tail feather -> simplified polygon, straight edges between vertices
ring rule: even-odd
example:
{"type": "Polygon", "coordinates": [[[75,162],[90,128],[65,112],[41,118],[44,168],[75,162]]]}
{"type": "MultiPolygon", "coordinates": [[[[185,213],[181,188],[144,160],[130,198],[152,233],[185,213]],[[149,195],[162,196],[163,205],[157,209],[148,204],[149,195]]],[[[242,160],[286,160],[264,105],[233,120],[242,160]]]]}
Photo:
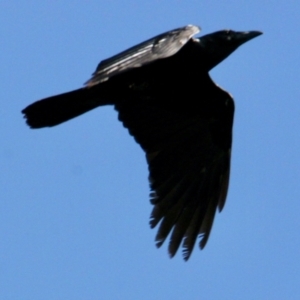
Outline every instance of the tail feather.
{"type": "Polygon", "coordinates": [[[43,99],[36,102],[28,106],[24,109],[22,111],[26,120],[27,124],[32,128],[52,127],[61,123],[69,120],[80,115],[101,105],[110,104],[99,96],[99,88],[95,87],[93,88],[83,88],[62,94],[43,99]]]}

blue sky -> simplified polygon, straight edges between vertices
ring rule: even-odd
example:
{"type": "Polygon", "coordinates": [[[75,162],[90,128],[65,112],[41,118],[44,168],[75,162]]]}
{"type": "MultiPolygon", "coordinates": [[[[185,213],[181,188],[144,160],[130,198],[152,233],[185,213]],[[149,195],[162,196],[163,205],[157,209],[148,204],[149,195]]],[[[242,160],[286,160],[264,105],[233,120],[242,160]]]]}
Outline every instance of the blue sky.
{"type": "Polygon", "coordinates": [[[300,115],[300,78],[299,74],[300,54],[299,14],[300,4],[295,1],[207,1],[59,1],[14,0],[0,2],[1,71],[0,106],[0,240],[0,299],[8,299],[246,299],[300,299],[300,242],[299,137],[300,115]],[[20,113],[21,109],[36,100],[80,87],[90,76],[100,61],[157,34],[187,24],[201,25],[203,35],[219,29],[260,30],[265,34],[244,45],[211,72],[213,79],[234,96],[236,107],[230,188],[225,208],[221,214],[217,214],[210,239],[204,251],[195,250],[186,264],[179,253],[170,260],[165,246],[158,250],[154,245],[155,230],[149,228],[150,205],[147,168],[143,152],[117,119],[117,115],[112,107],[100,108],[52,129],[29,130],[20,113]]]}

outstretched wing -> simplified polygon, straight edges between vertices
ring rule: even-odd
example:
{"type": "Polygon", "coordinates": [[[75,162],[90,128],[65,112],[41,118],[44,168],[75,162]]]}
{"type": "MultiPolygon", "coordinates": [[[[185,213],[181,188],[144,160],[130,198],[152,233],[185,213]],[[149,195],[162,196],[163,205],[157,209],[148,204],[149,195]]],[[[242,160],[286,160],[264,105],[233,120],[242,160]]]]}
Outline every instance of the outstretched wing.
{"type": "Polygon", "coordinates": [[[159,59],[165,58],[173,55],[179,51],[188,41],[191,37],[200,31],[199,26],[188,25],[187,26],[166,32],[128,49],[108,59],[101,61],[97,67],[91,79],[86,82],[86,86],[92,86],[107,80],[113,76],[133,68],[140,67],[159,59]]]}
{"type": "MultiPolygon", "coordinates": [[[[175,255],[182,241],[184,259],[187,260],[190,256],[197,238],[201,237],[200,246],[201,250],[205,246],[212,226],[215,213],[218,206],[220,211],[224,205],[228,188],[230,164],[231,145],[234,108],[233,100],[229,94],[218,87],[211,81],[213,88],[212,99],[202,101],[201,94],[195,101],[195,108],[184,111],[165,106],[161,107],[156,103],[163,103],[163,99],[148,99],[143,102],[140,98],[118,103],[115,108],[119,111],[119,118],[145,151],[149,169],[149,176],[151,191],[151,202],[154,206],[151,216],[150,224],[153,229],[159,222],[160,224],[156,238],[157,247],[161,246],[172,230],[169,246],[169,253],[171,257],[175,255]],[[200,108],[196,109],[199,102],[200,108]]],[[[194,91],[187,91],[186,98],[195,97],[194,91]]]]}

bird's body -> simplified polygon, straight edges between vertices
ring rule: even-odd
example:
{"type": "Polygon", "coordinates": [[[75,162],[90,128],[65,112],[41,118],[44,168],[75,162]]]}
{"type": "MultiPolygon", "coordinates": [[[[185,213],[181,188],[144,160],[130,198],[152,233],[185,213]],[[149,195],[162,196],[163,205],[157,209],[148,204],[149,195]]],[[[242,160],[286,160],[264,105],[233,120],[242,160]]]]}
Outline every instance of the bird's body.
{"type": "Polygon", "coordinates": [[[249,32],[241,33],[230,31],[220,31],[195,40],[191,37],[200,30],[195,26],[188,26],[171,31],[151,39],[100,63],[92,77],[83,88],[35,102],[23,110],[28,124],[33,128],[57,125],[99,106],[106,105],[114,105],[119,114],[119,119],[145,151],[150,173],[151,201],[154,206],[150,223],[153,228],[161,221],[156,240],[159,247],[172,230],[168,252],[173,257],[183,240],[184,258],[188,259],[194,246],[197,236],[201,235],[200,248],[204,247],[210,232],[217,207],[221,210],[224,205],[228,188],[234,107],[233,99],[228,93],[217,86],[211,79],[208,72],[244,42],[260,34],[259,32],[249,32]]]}

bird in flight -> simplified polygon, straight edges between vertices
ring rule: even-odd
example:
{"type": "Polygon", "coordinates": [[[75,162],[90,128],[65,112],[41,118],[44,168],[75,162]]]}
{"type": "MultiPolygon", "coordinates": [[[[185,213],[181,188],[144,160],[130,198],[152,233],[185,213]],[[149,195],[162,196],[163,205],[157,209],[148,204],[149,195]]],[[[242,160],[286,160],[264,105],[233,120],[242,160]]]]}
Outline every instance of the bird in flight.
{"type": "Polygon", "coordinates": [[[40,100],[28,106],[22,111],[28,125],[32,128],[51,127],[67,121],[99,106],[113,105],[117,111],[120,120],[144,151],[149,168],[150,198],[153,208],[150,219],[150,226],[154,229],[159,223],[159,228],[155,239],[157,247],[161,246],[170,234],[168,254],[173,258],[181,244],[183,249],[183,258],[188,261],[198,237],[200,249],[203,249],[209,237],[216,211],[223,209],[228,191],[234,109],[234,101],[230,94],[215,84],[208,72],[244,43],[262,34],[258,31],[237,32],[230,30],[219,31],[197,38],[192,37],[200,31],[200,27],[188,25],[159,35],[99,63],[91,79],[86,82],[84,87],[62,94],[40,100]]]}

